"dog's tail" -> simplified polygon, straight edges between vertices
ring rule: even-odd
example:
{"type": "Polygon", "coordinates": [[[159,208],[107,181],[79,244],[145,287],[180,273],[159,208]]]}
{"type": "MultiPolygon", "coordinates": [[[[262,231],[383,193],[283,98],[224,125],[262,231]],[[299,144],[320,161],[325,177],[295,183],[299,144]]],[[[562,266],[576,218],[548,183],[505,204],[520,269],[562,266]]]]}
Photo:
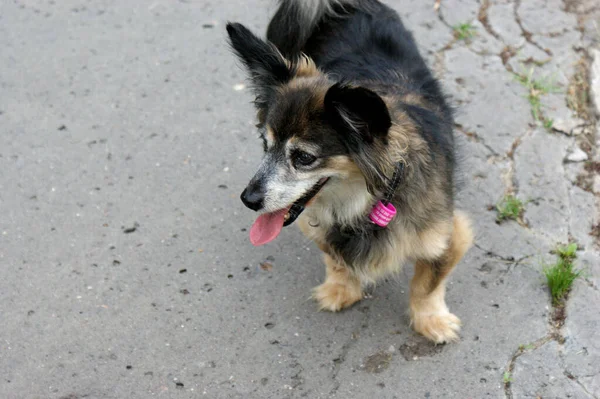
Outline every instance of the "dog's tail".
{"type": "Polygon", "coordinates": [[[339,16],[348,12],[352,9],[356,8],[366,0],[280,0],[280,5],[276,13],[270,23],[267,32],[267,39],[276,45],[283,54],[288,57],[296,56],[301,50],[317,25],[325,16],[339,16]]]}

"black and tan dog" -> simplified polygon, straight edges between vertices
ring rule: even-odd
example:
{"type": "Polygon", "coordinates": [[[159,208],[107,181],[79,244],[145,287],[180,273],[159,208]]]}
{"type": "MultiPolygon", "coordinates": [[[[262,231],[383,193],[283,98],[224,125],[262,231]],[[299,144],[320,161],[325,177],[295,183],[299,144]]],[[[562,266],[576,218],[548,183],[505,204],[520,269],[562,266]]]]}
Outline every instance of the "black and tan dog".
{"type": "Polygon", "coordinates": [[[461,321],[448,310],[444,299],[446,278],[472,244],[472,233],[467,217],[454,210],[454,172],[455,162],[452,113],[439,86],[420,55],[413,38],[394,11],[377,0],[282,0],[269,26],[266,41],[260,40],[241,24],[229,23],[227,29],[232,47],[250,73],[255,92],[259,123],[265,154],[259,169],[240,197],[246,206],[261,213],[250,231],[251,241],[257,246],[273,240],[283,228],[297,219],[303,233],[316,242],[325,254],[326,281],[315,289],[313,295],[323,309],[338,311],[362,299],[362,287],[398,270],[408,261],[416,262],[410,297],[410,317],[414,329],[437,343],[456,340],[461,321]],[[394,207],[397,213],[387,225],[372,215],[382,208],[389,220],[394,207]]]}

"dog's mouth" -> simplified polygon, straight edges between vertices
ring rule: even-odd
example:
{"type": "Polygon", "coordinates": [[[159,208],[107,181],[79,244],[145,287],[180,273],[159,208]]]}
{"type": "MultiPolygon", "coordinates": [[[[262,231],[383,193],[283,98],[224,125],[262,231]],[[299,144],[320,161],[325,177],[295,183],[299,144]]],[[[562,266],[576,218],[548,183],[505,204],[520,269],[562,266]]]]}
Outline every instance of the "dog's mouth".
{"type": "Polygon", "coordinates": [[[298,218],[305,208],[327,182],[329,178],[322,178],[298,200],[288,207],[272,212],[263,214],[258,217],[250,229],[250,240],[253,245],[258,246],[263,245],[275,239],[279,234],[284,226],[290,225],[298,218]]]}

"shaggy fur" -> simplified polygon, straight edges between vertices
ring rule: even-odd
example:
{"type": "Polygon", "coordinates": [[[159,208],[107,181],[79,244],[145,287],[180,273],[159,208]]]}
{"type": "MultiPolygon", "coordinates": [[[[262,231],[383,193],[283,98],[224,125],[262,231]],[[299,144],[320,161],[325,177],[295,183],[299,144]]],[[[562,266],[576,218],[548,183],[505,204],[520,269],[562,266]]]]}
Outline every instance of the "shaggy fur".
{"type": "Polygon", "coordinates": [[[362,298],[361,287],[401,268],[408,261],[416,262],[414,279],[411,285],[410,314],[413,328],[437,343],[456,339],[460,321],[448,311],[444,299],[445,279],[473,242],[467,216],[453,210],[455,162],[452,113],[439,86],[420,55],[413,38],[394,11],[376,0],[282,0],[268,28],[268,42],[258,38],[241,24],[228,24],[227,28],[233,49],[249,71],[256,97],[259,126],[265,149],[264,161],[243,194],[243,201],[254,210],[271,213],[289,206],[327,178],[326,183],[298,219],[301,230],[324,250],[327,275],[325,283],[315,289],[314,296],[322,308],[335,311],[349,306],[362,298]],[[398,213],[387,227],[382,229],[369,222],[368,216],[374,204],[385,196],[398,163],[404,163],[401,181],[391,200],[398,213]]]}

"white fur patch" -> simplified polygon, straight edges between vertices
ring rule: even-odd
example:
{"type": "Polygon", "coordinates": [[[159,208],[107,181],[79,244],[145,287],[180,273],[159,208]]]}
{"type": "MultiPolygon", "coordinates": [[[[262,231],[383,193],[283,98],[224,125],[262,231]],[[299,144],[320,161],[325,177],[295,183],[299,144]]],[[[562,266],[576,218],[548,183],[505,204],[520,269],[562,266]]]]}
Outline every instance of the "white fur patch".
{"type": "Polygon", "coordinates": [[[366,209],[372,205],[373,198],[367,190],[364,179],[349,179],[331,178],[323,188],[319,196],[309,208],[305,211],[307,218],[323,227],[329,227],[336,223],[345,224],[350,224],[354,222],[358,216],[363,215],[366,209]]]}
{"type": "Polygon", "coordinates": [[[278,166],[274,173],[267,177],[266,188],[266,193],[264,203],[264,211],[271,212],[285,208],[305,195],[311,188],[317,184],[320,178],[318,177],[307,179],[292,179],[290,180],[285,178],[288,172],[283,166],[278,166]]]}

